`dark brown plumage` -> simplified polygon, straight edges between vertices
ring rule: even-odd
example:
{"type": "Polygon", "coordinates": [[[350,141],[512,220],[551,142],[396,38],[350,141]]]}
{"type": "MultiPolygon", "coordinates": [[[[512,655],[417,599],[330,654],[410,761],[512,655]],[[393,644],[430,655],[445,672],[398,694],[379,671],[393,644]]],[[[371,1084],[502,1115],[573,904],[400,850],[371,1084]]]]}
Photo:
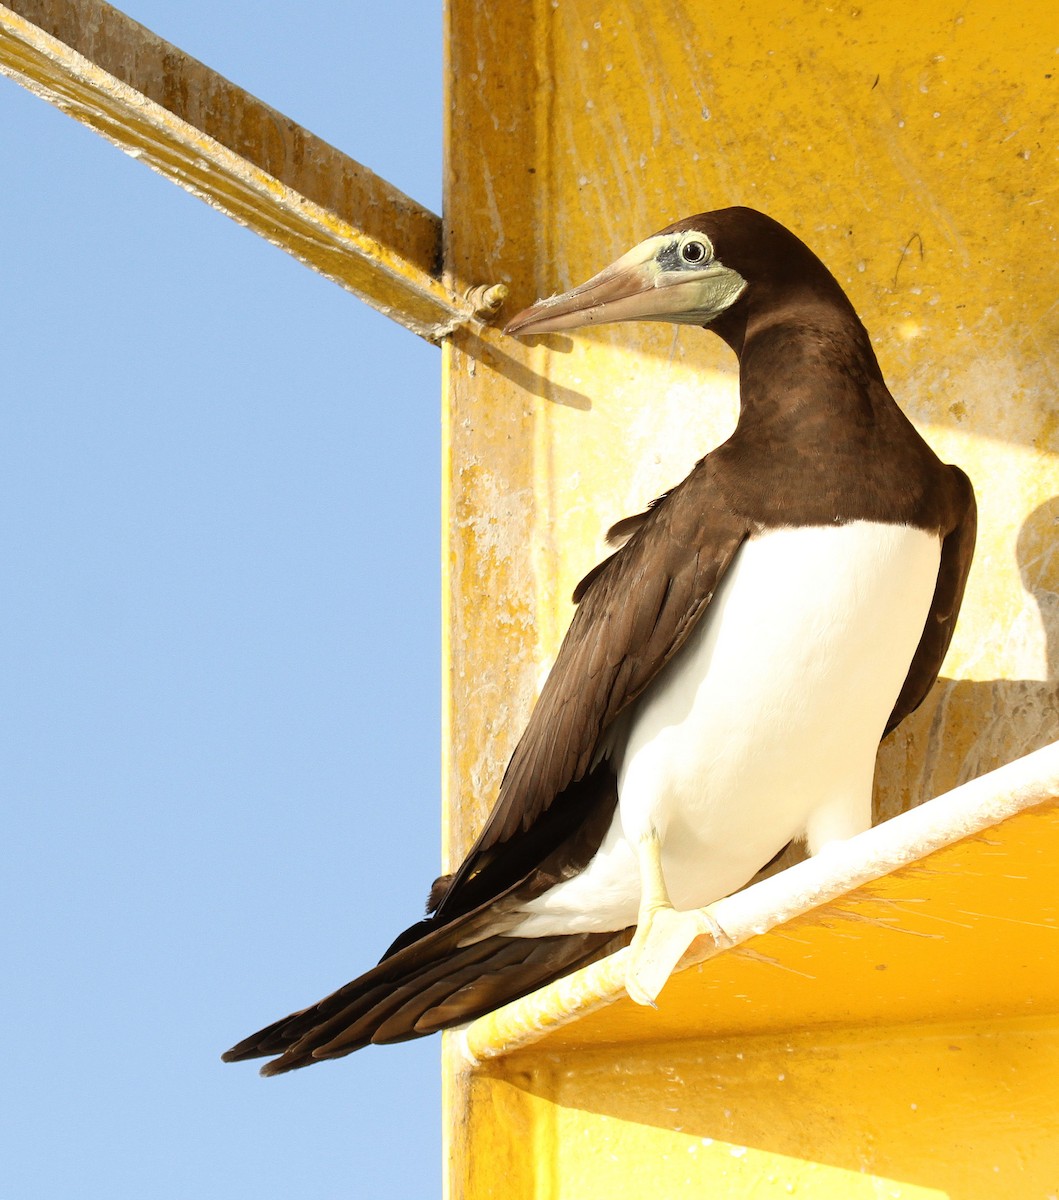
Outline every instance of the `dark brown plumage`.
{"type": "MultiPolygon", "coordinates": [[[[402,934],[376,967],[317,1004],[254,1033],[223,1056],[228,1061],[279,1054],[262,1072],[273,1074],[346,1054],[368,1043],[409,1039],[468,1020],[598,957],[623,937],[613,930],[531,938],[510,936],[522,905],[584,869],[599,847],[619,803],[615,772],[603,751],[622,718],[680,650],[745,541],[771,529],[868,521],[913,527],[941,536],[942,554],[933,604],[886,730],[916,708],[934,682],[952,635],[975,542],[974,494],[963,472],[940,462],[891,399],[863,326],[835,279],[799,240],[772,220],[748,209],[728,209],[683,220],[644,243],[644,266],[623,260],[568,296],[543,302],[512,322],[511,330],[534,332],[612,319],[670,319],[709,325],[739,357],[741,412],[735,433],[647,511],[617,523],[610,534],[621,547],[586,576],[575,593],[578,608],[543,691],[506,771],[493,812],[458,871],[434,884],[431,914],[402,934]],[[716,270],[694,272],[675,259],[690,232],[715,253],[716,270]],[[717,293],[716,312],[702,307],[717,293]]],[[[747,880],[765,862],[747,863],[747,880]]]]}

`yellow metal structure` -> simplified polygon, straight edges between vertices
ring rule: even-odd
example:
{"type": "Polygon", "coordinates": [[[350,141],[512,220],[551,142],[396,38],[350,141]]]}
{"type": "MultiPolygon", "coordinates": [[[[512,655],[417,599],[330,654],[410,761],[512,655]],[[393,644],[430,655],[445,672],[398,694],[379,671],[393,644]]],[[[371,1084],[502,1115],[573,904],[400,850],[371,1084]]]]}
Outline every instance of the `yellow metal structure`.
{"type": "Polygon", "coordinates": [[[670,1196],[953,1196],[1047,1196],[1059,1159],[1059,1112],[1053,1102],[1059,1047],[1059,893],[1051,867],[1059,847],[1059,800],[1039,798],[1059,795],[1059,750],[1057,743],[855,840],[840,862],[806,862],[716,906],[714,914],[735,945],[720,955],[705,946],[687,957],[702,964],[673,978],[656,1013],[646,1013],[622,996],[620,954],[470,1025],[464,1043],[474,1067],[462,1066],[464,1119],[454,1121],[458,1195],[593,1196],[595,1185],[618,1197],[641,1196],[648,1181],[670,1196]],[[502,1192],[497,1180],[525,1179],[524,1192],[502,1192]]]}
{"type": "Polygon", "coordinates": [[[901,817],[857,839],[846,876],[809,861],[721,903],[730,948],[695,947],[652,1013],[621,998],[619,956],[478,1022],[445,1043],[450,1200],[578,1200],[654,1196],[1055,1200],[1059,1193],[1059,780],[1054,747],[986,780],[982,774],[1059,739],[1059,363],[1056,161],[1059,19],[1045,0],[897,3],[809,0],[447,0],[446,221],[99,0],[11,0],[0,6],[0,70],[444,349],[446,859],[457,861],[478,829],[570,615],[571,586],[603,554],[602,530],[678,481],[734,424],[735,365],[719,341],[693,327],[603,327],[524,346],[479,320],[509,288],[514,309],[586,278],[634,242],[682,215],[736,203],[759,207],[793,228],[827,260],[867,323],[892,390],[940,454],[969,471],[980,497],[981,539],[960,624],[939,687],[881,751],[876,817],[901,817]],[[915,806],[969,780],[954,796],[925,810],[915,806]]]}
{"type": "MultiPolygon", "coordinates": [[[[979,493],[981,537],[963,614],[939,687],[880,753],[876,818],[890,817],[1059,737],[1059,473],[1056,161],[1059,23],[1052,4],[745,2],[549,0],[515,5],[449,0],[445,261],[451,290],[486,277],[509,285],[513,310],[585,279],[640,238],[689,213],[740,202],[763,209],[797,231],[830,265],[866,322],[894,394],[941,455],[967,469],[979,493]]],[[[1059,1196],[1059,886],[1054,882],[1059,816],[1047,802],[852,890],[840,906],[813,909],[675,977],[654,1014],[617,998],[620,972],[613,959],[447,1039],[449,1197],[566,1200],[613,1196],[1021,1199],[1059,1196]]],[[[492,329],[460,329],[445,345],[448,860],[457,860],[478,828],[571,613],[573,583],[604,553],[602,530],[678,481],[734,424],[737,385],[730,352],[699,329],[609,326],[522,346],[492,329]]]]}

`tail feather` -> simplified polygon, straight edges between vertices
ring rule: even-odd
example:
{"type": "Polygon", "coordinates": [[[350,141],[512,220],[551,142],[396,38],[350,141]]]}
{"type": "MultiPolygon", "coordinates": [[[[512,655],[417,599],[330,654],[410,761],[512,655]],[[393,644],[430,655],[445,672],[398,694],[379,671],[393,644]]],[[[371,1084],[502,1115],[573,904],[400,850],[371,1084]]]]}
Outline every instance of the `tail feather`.
{"type": "MultiPolygon", "coordinates": [[[[540,939],[500,937],[490,940],[488,958],[480,964],[453,969],[429,988],[420,989],[416,980],[403,990],[410,997],[386,1020],[377,1026],[371,1040],[379,1044],[428,1035],[464,1022],[528,993],[598,956],[614,939],[614,934],[590,934],[540,939]]],[[[336,1043],[332,1042],[321,1050],[324,1057],[336,1043]]]]}
{"type": "Polygon", "coordinates": [[[486,956],[477,962],[471,961],[448,962],[447,970],[432,982],[413,979],[401,989],[398,1001],[390,1015],[379,1023],[372,1037],[372,1041],[382,1044],[430,1034],[455,1022],[449,1021],[437,1026],[432,1022],[440,1008],[449,1002],[476,978],[482,978],[482,971],[495,972],[520,954],[519,939],[495,938],[481,944],[486,956]]]}
{"type": "MultiPolygon", "coordinates": [[[[329,1018],[311,1027],[288,1049],[295,1054],[309,1051],[316,1058],[336,1056],[351,1052],[373,1041],[379,1027],[391,1020],[420,990],[439,988],[451,994],[453,974],[475,973],[481,970],[494,952],[490,939],[470,945],[456,960],[450,957],[409,966],[406,973],[395,975],[391,972],[386,982],[361,994],[329,1018]]],[[[390,1040],[404,1040],[418,1035],[409,1025],[401,1036],[390,1040]]]]}
{"type": "Polygon", "coordinates": [[[531,938],[505,935],[516,928],[525,904],[583,869],[600,847],[617,805],[616,777],[610,764],[604,759],[582,778],[570,784],[534,827],[533,834],[472,851],[459,872],[435,882],[436,910],[400,934],[376,966],[315,1004],[282,1018],[237,1043],[222,1056],[227,1063],[271,1056],[261,1074],[274,1075],[350,1053],[370,1043],[395,1042],[420,1037],[457,1025],[520,997],[603,955],[625,937],[622,933],[598,932],[531,938]]]}
{"type": "Polygon", "coordinates": [[[461,1014],[469,1012],[476,1016],[491,1011],[516,998],[527,994],[601,956],[616,941],[613,933],[580,934],[551,938],[517,939],[516,945],[495,968],[467,982],[442,1002],[435,1005],[416,1022],[416,1030],[421,1033],[432,1033],[469,1019],[461,1014]]]}
{"type": "Polygon", "coordinates": [[[494,935],[461,947],[459,920],[386,959],[364,975],[311,1006],[275,1022],[238,1043],[222,1056],[228,1062],[277,1055],[260,1072],[269,1076],[304,1067],[325,1058],[342,1057],[370,1043],[388,1043],[412,1039],[460,1024],[521,996],[602,955],[616,939],[614,933],[593,933],[537,938],[516,938],[494,935]]]}

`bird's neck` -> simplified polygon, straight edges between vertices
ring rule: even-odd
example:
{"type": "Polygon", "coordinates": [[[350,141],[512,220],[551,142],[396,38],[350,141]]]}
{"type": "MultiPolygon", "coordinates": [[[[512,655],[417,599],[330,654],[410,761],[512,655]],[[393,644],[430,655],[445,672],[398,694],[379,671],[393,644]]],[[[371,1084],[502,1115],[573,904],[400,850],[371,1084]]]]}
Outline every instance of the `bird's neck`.
{"type": "Polygon", "coordinates": [[[801,310],[795,319],[782,316],[749,323],[738,351],[740,366],[740,425],[767,423],[773,425],[813,424],[809,413],[827,416],[831,430],[838,430],[844,417],[859,423],[871,418],[878,404],[891,402],[866,331],[853,312],[822,306],[817,310],[801,310]]]}

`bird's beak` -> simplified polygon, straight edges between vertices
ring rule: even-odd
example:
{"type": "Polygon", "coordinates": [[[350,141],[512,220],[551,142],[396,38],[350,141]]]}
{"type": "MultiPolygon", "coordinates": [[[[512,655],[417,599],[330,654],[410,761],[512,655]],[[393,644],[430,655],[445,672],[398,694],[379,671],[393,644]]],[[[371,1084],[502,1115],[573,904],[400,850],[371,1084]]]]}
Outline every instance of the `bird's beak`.
{"type": "Polygon", "coordinates": [[[657,235],[641,243],[585,283],[568,292],[545,299],[519,313],[505,328],[507,334],[532,335],[612,322],[641,320],[704,324],[732,303],[744,288],[746,283],[735,273],[714,260],[700,269],[668,269],[664,266],[675,239],[670,235],[657,235]]]}

